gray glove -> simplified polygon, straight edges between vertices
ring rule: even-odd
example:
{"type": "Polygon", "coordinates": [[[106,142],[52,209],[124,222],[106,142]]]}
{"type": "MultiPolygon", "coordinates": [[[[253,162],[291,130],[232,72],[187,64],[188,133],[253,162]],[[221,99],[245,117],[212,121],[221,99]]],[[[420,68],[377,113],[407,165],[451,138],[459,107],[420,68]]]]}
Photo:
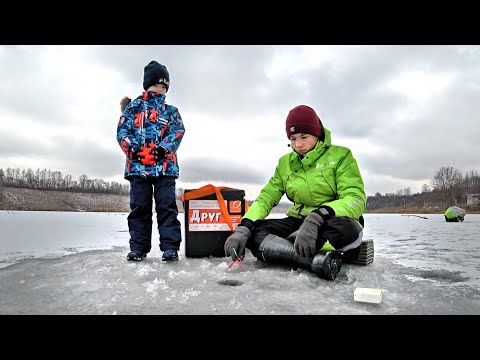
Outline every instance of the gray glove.
{"type": "Polygon", "coordinates": [[[234,248],[239,257],[243,256],[245,252],[245,246],[252,232],[245,226],[238,226],[235,232],[227,238],[224,247],[225,252],[225,256],[231,256],[233,261],[237,258],[233,250],[234,248]]]}
{"type": "Polygon", "coordinates": [[[315,256],[317,249],[317,240],[319,236],[319,230],[322,225],[324,221],[323,217],[314,211],[309,214],[305,219],[298,231],[294,244],[294,246],[296,253],[303,257],[312,258],[315,256]]]}

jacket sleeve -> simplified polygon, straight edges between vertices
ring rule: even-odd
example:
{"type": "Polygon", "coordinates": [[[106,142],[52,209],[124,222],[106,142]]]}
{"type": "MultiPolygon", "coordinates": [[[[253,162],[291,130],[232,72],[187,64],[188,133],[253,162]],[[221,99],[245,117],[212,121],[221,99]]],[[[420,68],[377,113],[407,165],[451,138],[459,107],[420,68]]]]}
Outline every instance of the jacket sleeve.
{"type": "Polygon", "coordinates": [[[140,145],[136,139],[134,135],[134,125],[135,117],[131,106],[127,106],[124,112],[120,117],[117,127],[117,141],[125,155],[129,157],[132,151],[136,149],[140,149],[140,145]]]}
{"type": "Polygon", "coordinates": [[[366,208],[366,196],[363,181],[357,162],[349,149],[344,158],[339,163],[336,172],[337,190],[338,198],[339,199],[321,204],[331,207],[335,212],[335,216],[346,216],[358,219],[364,212],[366,208]]]}
{"type": "Polygon", "coordinates": [[[262,220],[266,218],[269,214],[271,210],[274,206],[278,205],[281,199],[284,194],[284,186],[282,178],[279,172],[279,165],[277,165],[274,175],[270,179],[268,183],[264,186],[259,195],[252,204],[249,208],[247,212],[242,218],[246,218],[251,220],[254,222],[257,220],[262,220]]]}
{"type": "Polygon", "coordinates": [[[185,131],[184,123],[178,109],[174,109],[171,115],[171,119],[161,142],[160,145],[161,146],[168,150],[169,153],[177,151],[180,145],[184,135],[185,131]]]}

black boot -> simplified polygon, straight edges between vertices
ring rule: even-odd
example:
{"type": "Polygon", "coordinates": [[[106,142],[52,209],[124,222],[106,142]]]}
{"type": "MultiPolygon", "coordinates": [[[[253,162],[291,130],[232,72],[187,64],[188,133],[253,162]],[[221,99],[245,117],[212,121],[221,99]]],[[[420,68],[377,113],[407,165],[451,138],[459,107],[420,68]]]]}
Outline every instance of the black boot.
{"type": "Polygon", "coordinates": [[[314,257],[311,265],[312,271],[320,277],[324,279],[331,280],[335,280],[336,277],[341,268],[342,264],[342,255],[337,251],[331,251],[319,253],[314,257]]]}
{"type": "Polygon", "coordinates": [[[342,263],[341,254],[335,251],[317,254],[313,259],[300,256],[295,251],[293,243],[285,239],[269,233],[262,242],[259,248],[261,255],[263,261],[277,265],[286,265],[296,269],[297,268],[305,269],[313,272],[321,278],[329,280],[335,280],[336,276],[340,270],[342,263]]]}
{"type": "Polygon", "coordinates": [[[278,265],[287,265],[291,267],[311,270],[311,265],[312,259],[299,256],[295,251],[293,243],[283,238],[272,234],[268,234],[261,243],[259,247],[260,252],[263,259],[260,259],[268,263],[278,265]]]}
{"type": "Polygon", "coordinates": [[[127,260],[130,261],[141,261],[145,258],[147,257],[147,253],[141,252],[142,251],[137,251],[133,250],[135,251],[130,251],[128,255],[127,256],[127,260]]]}

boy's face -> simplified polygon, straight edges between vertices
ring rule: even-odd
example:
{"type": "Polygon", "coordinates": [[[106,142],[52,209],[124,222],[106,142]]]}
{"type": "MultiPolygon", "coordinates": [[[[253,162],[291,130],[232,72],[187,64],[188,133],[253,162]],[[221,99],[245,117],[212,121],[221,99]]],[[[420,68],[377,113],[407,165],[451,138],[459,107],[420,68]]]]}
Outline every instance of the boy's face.
{"type": "Polygon", "coordinates": [[[302,133],[299,134],[295,134],[290,136],[290,141],[291,145],[298,154],[304,155],[315,147],[318,139],[319,138],[313,135],[302,133]]]}
{"type": "Polygon", "coordinates": [[[160,95],[164,95],[168,92],[167,91],[166,87],[162,84],[155,84],[155,85],[151,87],[151,91],[152,90],[156,92],[162,94],[160,95]]]}

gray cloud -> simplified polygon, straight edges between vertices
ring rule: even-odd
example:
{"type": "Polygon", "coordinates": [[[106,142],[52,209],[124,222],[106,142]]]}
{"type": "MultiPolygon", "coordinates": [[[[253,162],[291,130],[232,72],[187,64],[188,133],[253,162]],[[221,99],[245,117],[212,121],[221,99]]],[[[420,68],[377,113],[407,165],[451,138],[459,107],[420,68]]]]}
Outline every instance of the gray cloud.
{"type": "Polygon", "coordinates": [[[207,179],[212,182],[229,183],[229,182],[242,183],[249,185],[264,185],[265,180],[260,174],[259,169],[246,165],[236,166],[235,163],[222,160],[216,160],[201,158],[188,158],[182,163],[181,174],[182,181],[192,183],[204,181],[207,179]]]}
{"type": "Polygon", "coordinates": [[[354,152],[364,172],[369,193],[396,191],[399,183],[404,188],[415,182],[430,179],[441,166],[453,166],[462,171],[480,170],[478,134],[479,130],[480,46],[347,46],[320,47],[321,53],[331,54],[317,65],[303,66],[316,60],[313,55],[300,56],[303,50],[302,46],[190,46],[182,45],[160,46],[94,46],[86,48],[78,60],[106,69],[91,86],[91,92],[80,93],[73,83],[64,82],[61,76],[46,70],[41,58],[51,48],[42,46],[0,46],[0,63],[2,70],[0,113],[6,114],[0,126],[0,168],[13,164],[15,156],[30,156],[33,168],[37,159],[48,160],[52,167],[70,174],[86,174],[90,177],[110,177],[123,175],[124,158],[115,139],[116,122],[119,115],[119,102],[122,95],[137,96],[142,90],[143,68],[152,58],[166,64],[170,72],[172,84],[166,100],[180,108],[187,130],[180,152],[181,180],[187,182],[238,182],[253,185],[264,185],[273,172],[279,156],[285,151],[284,121],[289,110],[299,104],[308,104],[316,109],[325,126],[331,129],[334,143],[339,139],[353,139],[367,148],[372,145],[383,151],[354,152]],[[440,88],[427,77],[422,86],[431,86],[431,93],[423,99],[391,88],[391,81],[407,71],[450,76],[451,82],[440,88]],[[65,131],[36,139],[30,133],[28,122],[18,120],[26,118],[46,129],[65,131]],[[276,76],[269,76],[268,71],[278,61],[281,54],[293,57],[293,61],[278,71],[276,76]],[[96,93],[98,85],[109,88],[107,70],[117,74],[118,80],[108,92],[96,93]],[[212,140],[221,140],[215,153],[206,152],[212,140]],[[399,179],[394,184],[381,183],[382,175],[399,179]],[[232,148],[223,145],[226,136],[231,137],[232,148]],[[10,125],[17,122],[20,126],[13,131],[10,125]]]}
{"type": "Polygon", "coordinates": [[[46,72],[42,69],[41,56],[47,48],[43,46],[23,46],[0,46],[0,63],[2,67],[2,80],[0,84],[1,109],[15,113],[19,116],[33,117],[39,122],[43,122],[51,124],[56,122],[64,123],[69,121],[69,97],[73,96],[74,84],[65,84],[61,79],[46,72]],[[71,87],[72,93],[65,91],[71,87]]]}

